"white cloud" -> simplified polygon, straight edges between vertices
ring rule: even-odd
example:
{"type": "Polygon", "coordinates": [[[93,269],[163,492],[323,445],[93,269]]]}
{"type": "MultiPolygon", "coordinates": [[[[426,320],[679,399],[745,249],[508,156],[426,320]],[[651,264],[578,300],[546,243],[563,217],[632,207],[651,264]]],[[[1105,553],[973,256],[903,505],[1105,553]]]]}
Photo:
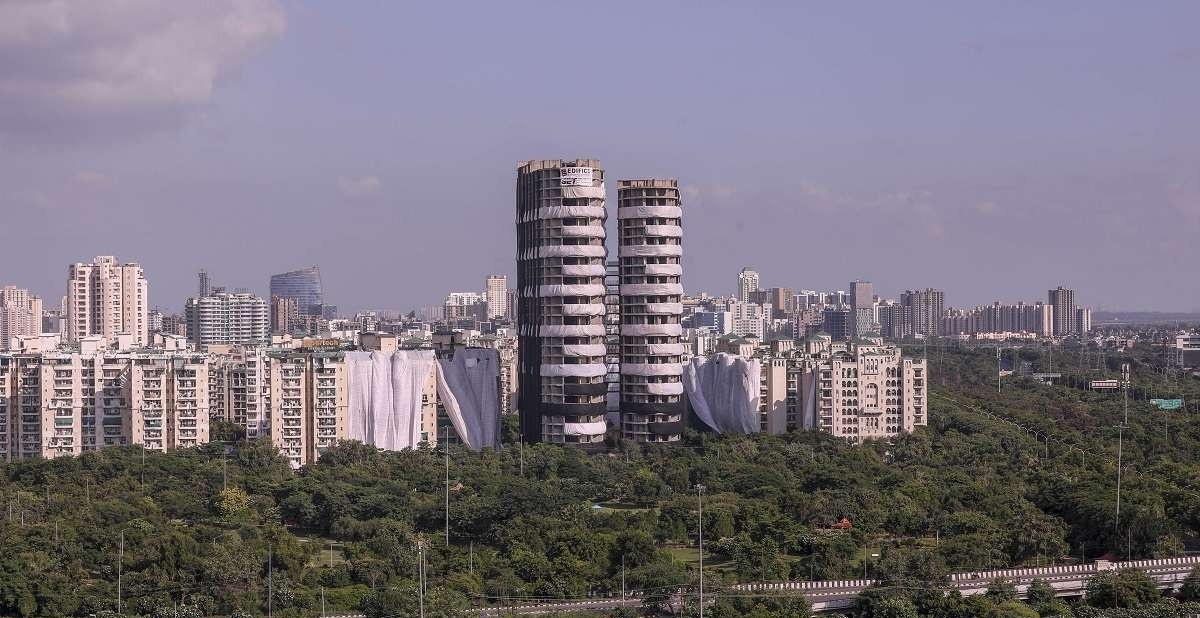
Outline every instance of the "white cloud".
{"type": "Polygon", "coordinates": [[[6,110],[0,111],[0,132],[41,132],[55,126],[117,121],[122,130],[136,130],[140,124],[160,124],[164,115],[176,117],[189,108],[209,102],[220,79],[242,64],[257,47],[283,33],[285,16],[277,0],[85,0],[11,0],[0,4],[0,99],[4,100],[6,110]]]}
{"type": "Polygon", "coordinates": [[[381,181],[375,176],[350,177],[342,176],[338,178],[338,186],[343,196],[349,198],[364,198],[377,194],[382,187],[381,181]]]}

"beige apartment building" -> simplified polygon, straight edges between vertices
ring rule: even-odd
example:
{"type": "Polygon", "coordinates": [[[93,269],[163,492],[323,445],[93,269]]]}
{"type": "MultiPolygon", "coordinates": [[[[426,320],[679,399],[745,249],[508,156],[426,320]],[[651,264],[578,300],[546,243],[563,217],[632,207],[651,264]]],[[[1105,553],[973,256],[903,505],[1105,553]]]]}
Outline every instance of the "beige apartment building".
{"type": "Polygon", "coordinates": [[[22,336],[33,336],[41,333],[42,319],[42,300],[25,289],[20,289],[13,286],[4,286],[0,291],[0,351],[12,349],[12,339],[22,336]]]}
{"type": "Polygon", "coordinates": [[[900,349],[877,340],[854,343],[831,343],[825,338],[803,348],[775,354],[766,353],[760,360],[762,368],[759,397],[760,431],[776,434],[799,428],[815,428],[857,443],[867,440],[893,437],[927,424],[927,370],[925,359],[904,358],[900,349]]]}
{"type": "Polygon", "coordinates": [[[202,355],[158,353],[113,353],[97,349],[95,339],[85,341],[83,352],[18,353],[0,355],[0,458],[6,461],[37,457],[47,458],[79,454],[112,445],[139,444],[154,452],[205,444],[209,439],[208,379],[206,359],[202,355]]]}
{"type": "Polygon", "coordinates": [[[66,310],[67,328],[65,335],[68,341],[77,341],[92,335],[98,335],[111,342],[120,334],[130,334],[135,345],[144,346],[149,345],[148,285],[141,266],[135,263],[119,264],[114,256],[98,256],[90,263],[76,263],[69,267],[66,310]]]}

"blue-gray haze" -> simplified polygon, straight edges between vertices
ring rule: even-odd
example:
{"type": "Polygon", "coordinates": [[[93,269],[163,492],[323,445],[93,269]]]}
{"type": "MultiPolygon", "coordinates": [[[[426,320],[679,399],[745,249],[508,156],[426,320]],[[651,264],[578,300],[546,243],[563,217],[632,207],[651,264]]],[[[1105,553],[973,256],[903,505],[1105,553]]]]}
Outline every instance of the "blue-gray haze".
{"type": "Polygon", "coordinates": [[[481,289],[486,273],[513,271],[513,170],[520,159],[587,156],[602,159],[611,178],[676,176],[685,188],[685,287],[728,293],[744,264],[760,269],[765,285],[842,289],[851,278],[869,278],[884,295],[917,286],[944,287],[948,306],[1044,298],[1047,287],[1075,286],[1082,304],[1123,309],[1193,310],[1200,306],[1195,268],[1200,258],[1200,39],[1200,4],[1193,2],[934,3],[704,2],[313,2],[272,0],[17,2],[0,2],[0,282],[31,288],[55,305],[69,263],[107,253],[145,265],[153,304],[178,311],[203,266],[219,285],[266,293],[269,274],[320,264],[328,303],[353,308],[404,308],[436,303],[446,291],[481,289]]]}

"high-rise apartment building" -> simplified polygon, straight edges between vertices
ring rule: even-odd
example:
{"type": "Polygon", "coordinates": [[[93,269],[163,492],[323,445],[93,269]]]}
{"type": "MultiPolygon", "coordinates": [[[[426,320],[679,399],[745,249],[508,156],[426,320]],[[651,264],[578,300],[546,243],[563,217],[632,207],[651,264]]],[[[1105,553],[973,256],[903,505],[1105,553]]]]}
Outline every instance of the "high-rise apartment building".
{"type": "Polygon", "coordinates": [[[899,348],[891,346],[856,344],[841,352],[836,352],[816,366],[815,403],[809,408],[815,411],[815,428],[861,444],[865,439],[891,437],[927,424],[927,369],[925,359],[904,358],[899,348]]]}
{"type": "Polygon", "coordinates": [[[113,353],[101,351],[101,337],[88,337],[80,342],[82,351],[0,354],[0,459],[7,461],[25,458],[48,458],[78,454],[111,445],[140,444],[148,450],[158,451],[195,446],[208,442],[209,421],[207,364],[203,355],[160,353],[113,353]]]}
{"type": "Polygon", "coordinates": [[[900,295],[900,304],[906,307],[911,324],[906,330],[913,334],[928,336],[937,336],[943,334],[941,330],[942,318],[945,312],[944,305],[944,294],[942,290],[928,288],[924,290],[907,290],[900,295]]]}
{"type": "Polygon", "coordinates": [[[7,350],[11,348],[12,339],[21,336],[39,335],[42,331],[42,302],[40,298],[32,294],[28,290],[16,288],[15,286],[4,286],[0,291],[0,350],[7,350]]]}
{"type": "Polygon", "coordinates": [[[1048,291],[1048,304],[1053,306],[1054,322],[1054,335],[1059,337],[1077,333],[1078,329],[1075,295],[1075,290],[1060,287],[1048,291]]]}
{"type": "Polygon", "coordinates": [[[304,315],[322,317],[324,309],[324,301],[320,271],[318,266],[313,266],[308,268],[272,275],[270,279],[270,297],[288,298],[295,301],[300,314],[304,315]]]}
{"type": "Polygon", "coordinates": [[[605,295],[605,196],[604,171],[597,160],[583,159],[571,161],[545,160],[522,162],[516,172],[517,265],[519,358],[520,408],[522,439],[599,447],[606,432],[605,295]]]}
{"type": "Polygon", "coordinates": [[[271,332],[275,334],[288,334],[300,326],[301,322],[298,306],[295,299],[277,296],[272,296],[270,308],[270,324],[271,332]]]}
{"type": "Polygon", "coordinates": [[[682,306],[682,211],[677,180],[672,179],[618,180],[618,255],[620,266],[620,403],[622,435],[637,442],[675,442],[682,438],[687,404],[681,377],[683,346],[680,342],[682,306]]]}
{"type": "Polygon", "coordinates": [[[851,332],[854,337],[861,337],[871,332],[875,326],[873,286],[871,282],[859,280],[853,280],[850,285],[851,332]]]}
{"type": "Polygon", "coordinates": [[[760,284],[760,274],[749,267],[745,267],[738,273],[738,292],[737,299],[741,302],[753,302],[753,295],[759,290],[760,284]]]}
{"type": "Polygon", "coordinates": [[[198,296],[203,297],[208,296],[212,291],[210,276],[206,271],[206,270],[201,269],[198,274],[198,296]]]}
{"type": "Polygon", "coordinates": [[[99,335],[108,341],[115,341],[118,334],[129,334],[137,346],[149,345],[148,284],[141,267],[135,263],[119,264],[114,256],[97,256],[91,264],[77,263],[69,267],[67,298],[67,340],[78,341],[90,335],[99,335]]]}
{"type": "Polygon", "coordinates": [[[453,292],[448,294],[444,302],[444,318],[447,322],[462,319],[471,319],[484,320],[488,311],[487,295],[475,292],[453,292]]]}
{"type": "Polygon", "coordinates": [[[491,275],[487,277],[485,284],[485,291],[488,319],[504,318],[508,312],[508,300],[507,275],[491,275]]]}
{"type": "Polygon", "coordinates": [[[188,337],[190,342],[197,346],[217,344],[262,344],[269,341],[269,311],[266,301],[260,297],[247,293],[219,292],[196,298],[189,298],[185,305],[185,314],[188,325],[188,337]]]}

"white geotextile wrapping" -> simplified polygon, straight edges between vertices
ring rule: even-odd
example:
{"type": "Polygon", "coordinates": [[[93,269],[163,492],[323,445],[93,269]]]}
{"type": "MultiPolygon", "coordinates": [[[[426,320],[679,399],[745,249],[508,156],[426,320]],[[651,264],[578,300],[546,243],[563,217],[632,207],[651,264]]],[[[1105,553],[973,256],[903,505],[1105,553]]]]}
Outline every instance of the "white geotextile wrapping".
{"type": "Polygon", "coordinates": [[[644,235],[654,237],[667,237],[678,238],[682,237],[682,227],[674,225],[647,225],[644,229],[644,235]]]}
{"type": "Polygon", "coordinates": [[[432,349],[389,352],[347,352],[348,385],[350,396],[348,415],[349,423],[348,437],[385,450],[399,450],[416,447],[420,440],[421,398],[425,385],[436,364],[432,349]]]}
{"type": "Polygon", "coordinates": [[[606,275],[605,267],[601,264],[563,264],[561,274],[564,276],[590,276],[601,277],[606,275]]]}
{"type": "Polygon", "coordinates": [[[602,245],[551,245],[537,248],[537,257],[541,258],[558,257],[606,257],[606,248],[602,245]]]}
{"type": "Polygon", "coordinates": [[[682,245],[624,245],[619,247],[619,254],[623,257],[649,257],[672,256],[682,256],[682,245]]]}
{"type": "Polygon", "coordinates": [[[646,264],[644,267],[644,274],[649,275],[682,275],[682,268],[681,264],[646,264]]]}
{"type": "Polygon", "coordinates": [[[622,363],[620,367],[621,373],[626,375],[647,376],[669,376],[680,375],[683,370],[683,365],[679,363],[622,363]]]}
{"type": "Polygon", "coordinates": [[[682,314],[682,303],[647,303],[645,306],[645,313],[650,314],[655,314],[678,315],[682,314]]]}
{"type": "Polygon", "coordinates": [[[647,344],[646,346],[648,355],[668,355],[666,356],[680,355],[684,354],[685,346],[681,343],[671,343],[667,344],[647,344]]]}
{"type": "Polygon", "coordinates": [[[653,217],[676,218],[682,217],[682,211],[681,207],[675,206],[618,206],[618,218],[623,219],[631,219],[653,217]]]}
{"type": "Polygon", "coordinates": [[[607,366],[602,363],[594,363],[590,364],[540,364],[540,375],[543,377],[595,377],[604,376],[607,372],[607,366]]]}
{"type": "Polygon", "coordinates": [[[548,285],[539,285],[537,293],[539,297],[585,296],[603,296],[607,290],[603,284],[550,284],[548,285]]]}
{"type": "Polygon", "coordinates": [[[683,291],[682,285],[678,283],[642,283],[638,284],[620,284],[620,292],[622,296],[629,295],[637,296],[642,295],[681,295],[683,291]]]}
{"type": "Polygon", "coordinates": [[[601,303],[590,303],[586,304],[562,304],[562,314],[566,316],[597,316],[604,315],[606,307],[601,303]]]}
{"type": "Polygon", "coordinates": [[[703,423],[719,433],[753,433],[759,431],[758,410],[761,369],[757,359],[746,359],[739,356],[721,353],[710,357],[696,357],[684,368],[683,382],[691,405],[697,416],[703,423]]]}
{"type": "Polygon", "coordinates": [[[499,400],[498,383],[500,359],[498,351],[493,349],[460,349],[455,351],[453,359],[442,359],[438,361],[438,393],[445,409],[461,440],[471,449],[495,448],[499,446],[499,400]]]}
{"type": "Polygon", "coordinates": [[[538,208],[535,212],[535,218],[542,219],[581,218],[606,218],[606,209],[602,206],[549,206],[538,208]]]}
{"type": "Polygon", "coordinates": [[[620,334],[624,336],[680,336],[682,332],[682,328],[680,324],[624,324],[620,326],[620,334]]]}
{"type": "Polygon", "coordinates": [[[565,237],[581,237],[602,238],[606,238],[606,232],[604,226],[599,226],[585,225],[581,226],[575,225],[567,225],[561,227],[561,235],[565,237]]]}
{"type": "Polygon", "coordinates": [[[597,337],[605,335],[605,329],[604,325],[542,325],[538,327],[537,335],[544,337],[597,337]]]}
{"type": "Polygon", "coordinates": [[[561,188],[561,198],[605,198],[605,187],[603,183],[598,186],[566,186],[561,188]]]}
{"type": "Polygon", "coordinates": [[[651,395],[680,395],[684,393],[684,388],[682,382],[669,382],[667,383],[650,383],[646,384],[647,393],[651,395]]]}
{"type": "Polygon", "coordinates": [[[604,356],[608,350],[606,344],[569,344],[562,346],[562,355],[569,357],[597,357],[604,356]]]}
{"type": "Polygon", "coordinates": [[[564,435],[586,435],[591,436],[604,434],[607,430],[607,425],[605,421],[600,421],[581,423],[564,423],[564,435]]]}

